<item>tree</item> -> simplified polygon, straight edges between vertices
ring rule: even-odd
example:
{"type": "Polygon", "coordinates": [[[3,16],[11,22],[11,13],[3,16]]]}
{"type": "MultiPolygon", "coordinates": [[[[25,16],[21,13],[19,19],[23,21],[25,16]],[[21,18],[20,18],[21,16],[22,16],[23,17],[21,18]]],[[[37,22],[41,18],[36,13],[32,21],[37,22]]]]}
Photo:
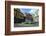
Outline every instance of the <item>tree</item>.
{"type": "Polygon", "coordinates": [[[14,14],[16,18],[23,18],[24,17],[23,13],[21,13],[20,9],[16,8],[16,10],[14,7],[14,14]]]}

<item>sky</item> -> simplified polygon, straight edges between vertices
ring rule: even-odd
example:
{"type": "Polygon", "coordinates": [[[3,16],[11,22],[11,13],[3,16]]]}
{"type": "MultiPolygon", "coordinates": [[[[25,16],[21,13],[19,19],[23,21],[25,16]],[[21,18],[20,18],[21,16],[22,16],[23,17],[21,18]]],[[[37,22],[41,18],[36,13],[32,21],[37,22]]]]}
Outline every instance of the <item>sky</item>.
{"type": "Polygon", "coordinates": [[[32,10],[30,9],[25,9],[23,8],[21,9],[23,13],[28,13],[32,10]]]}
{"type": "Polygon", "coordinates": [[[35,14],[35,12],[39,9],[33,9],[29,8],[31,9],[25,8],[21,8],[20,10],[23,14],[26,13],[35,14]]]}
{"type": "Polygon", "coordinates": [[[32,8],[20,8],[20,10],[24,15],[25,16],[27,15],[24,13],[28,13],[32,15],[37,16],[36,13],[37,12],[39,11],[36,11],[40,9],[32,8]]]}

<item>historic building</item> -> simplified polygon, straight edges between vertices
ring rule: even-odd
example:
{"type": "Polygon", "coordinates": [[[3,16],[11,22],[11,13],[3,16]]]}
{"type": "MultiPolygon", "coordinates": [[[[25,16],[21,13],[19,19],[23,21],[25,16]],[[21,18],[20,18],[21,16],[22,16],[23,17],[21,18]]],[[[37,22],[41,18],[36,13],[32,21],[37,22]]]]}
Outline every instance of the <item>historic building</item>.
{"type": "Polygon", "coordinates": [[[31,14],[27,13],[29,14],[26,14],[26,18],[25,21],[28,22],[33,22],[33,18],[31,14]]]}

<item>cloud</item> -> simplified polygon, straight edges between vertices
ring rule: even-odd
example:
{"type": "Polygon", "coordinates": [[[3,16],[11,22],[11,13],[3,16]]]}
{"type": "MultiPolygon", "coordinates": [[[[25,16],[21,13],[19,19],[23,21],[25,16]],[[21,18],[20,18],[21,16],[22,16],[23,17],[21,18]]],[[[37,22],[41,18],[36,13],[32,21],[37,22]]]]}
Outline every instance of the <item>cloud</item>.
{"type": "Polygon", "coordinates": [[[32,8],[28,9],[26,8],[22,8],[20,9],[23,14],[26,15],[25,13],[35,14],[36,16],[36,13],[35,12],[39,9],[30,9],[32,8]]]}

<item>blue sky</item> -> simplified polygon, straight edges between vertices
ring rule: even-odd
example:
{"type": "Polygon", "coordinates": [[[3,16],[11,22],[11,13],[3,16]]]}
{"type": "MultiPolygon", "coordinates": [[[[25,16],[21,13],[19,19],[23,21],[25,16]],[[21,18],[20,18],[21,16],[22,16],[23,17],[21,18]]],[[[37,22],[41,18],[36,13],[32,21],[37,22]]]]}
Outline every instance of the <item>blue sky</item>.
{"type": "Polygon", "coordinates": [[[39,9],[35,9],[27,8],[20,8],[20,9],[22,13],[28,13],[33,14],[39,9]]]}
{"type": "Polygon", "coordinates": [[[20,8],[20,11],[26,16],[25,12],[26,13],[35,14],[36,16],[36,12],[39,12],[37,10],[39,9],[32,8],[34,9],[30,8],[20,8]]]}
{"type": "Polygon", "coordinates": [[[32,10],[30,9],[25,9],[23,8],[21,9],[23,13],[28,13],[32,10]]]}
{"type": "Polygon", "coordinates": [[[26,8],[22,8],[20,9],[22,13],[28,13],[32,10],[27,8],[26,8]]]}

